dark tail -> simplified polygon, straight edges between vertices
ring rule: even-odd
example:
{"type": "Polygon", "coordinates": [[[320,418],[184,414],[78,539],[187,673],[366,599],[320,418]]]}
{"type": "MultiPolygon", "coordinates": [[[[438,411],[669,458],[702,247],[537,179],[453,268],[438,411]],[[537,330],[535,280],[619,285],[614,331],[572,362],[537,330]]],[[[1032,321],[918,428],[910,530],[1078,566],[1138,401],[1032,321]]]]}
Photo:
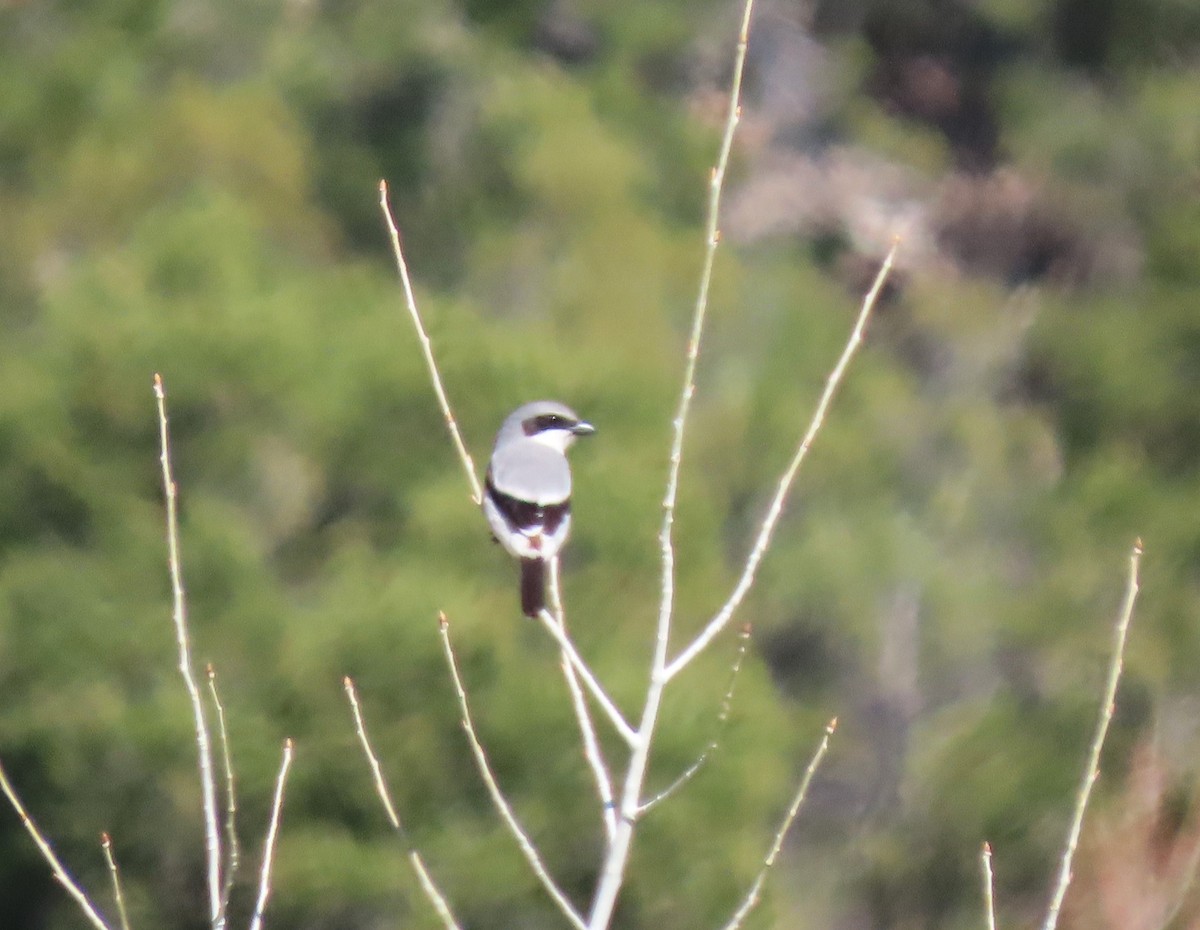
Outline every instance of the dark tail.
{"type": "Polygon", "coordinates": [[[521,559],[521,566],[520,588],[522,609],[526,617],[535,618],[545,606],[545,561],[538,559],[521,559]]]}

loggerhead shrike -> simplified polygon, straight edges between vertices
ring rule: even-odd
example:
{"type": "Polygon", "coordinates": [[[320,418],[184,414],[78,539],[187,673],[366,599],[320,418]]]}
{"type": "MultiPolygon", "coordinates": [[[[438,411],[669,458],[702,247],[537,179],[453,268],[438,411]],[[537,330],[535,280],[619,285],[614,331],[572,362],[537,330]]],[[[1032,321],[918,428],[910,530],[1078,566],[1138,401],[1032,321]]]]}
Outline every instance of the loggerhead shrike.
{"type": "Polygon", "coordinates": [[[595,430],[568,407],[553,401],[538,401],[522,405],[506,418],[498,432],[487,472],[483,508],[495,539],[521,563],[520,588],[522,609],[526,616],[536,617],[545,605],[545,563],[555,557],[566,540],[570,529],[571,472],[565,453],[577,436],[591,435],[595,430]]]}

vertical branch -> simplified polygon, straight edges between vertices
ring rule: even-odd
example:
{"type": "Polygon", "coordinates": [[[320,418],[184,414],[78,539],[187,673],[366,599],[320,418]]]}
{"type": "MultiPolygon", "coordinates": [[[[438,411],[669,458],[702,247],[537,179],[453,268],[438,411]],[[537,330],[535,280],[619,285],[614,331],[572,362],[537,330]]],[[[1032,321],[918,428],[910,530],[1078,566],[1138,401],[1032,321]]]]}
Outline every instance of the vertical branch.
{"type": "Polygon", "coordinates": [[[834,718],[826,727],[824,735],[802,779],[798,789],[778,829],[767,856],[747,895],[731,919],[725,926],[724,930],[738,930],[744,920],[758,903],[767,875],[775,863],[787,834],[806,798],[808,790],[816,771],[827,752],[830,740],[836,729],[838,719],[834,718]]]}
{"type": "Polygon", "coordinates": [[[666,670],[667,678],[673,677],[694,659],[728,623],[753,583],[759,563],[769,547],[775,528],[797,473],[822,426],[832,401],[850,363],[862,341],[866,326],[879,295],[893,265],[899,243],[897,239],[885,259],[870,290],[865,297],[854,329],[836,365],[829,376],[813,417],[789,465],[783,474],[740,577],[730,597],[697,638],[670,662],[666,670]]]}
{"type": "MultiPolygon", "coordinates": [[[[561,659],[561,668],[572,702],[580,730],[585,759],[591,768],[601,806],[603,822],[607,841],[611,843],[616,827],[616,812],[611,778],[596,736],[595,727],[576,673],[568,653],[564,648],[561,659]]],[[[549,589],[551,606],[555,621],[565,636],[566,626],[559,582],[559,561],[556,556],[550,563],[549,589]]]]}
{"type": "Polygon", "coordinates": [[[710,176],[705,232],[705,250],[699,286],[687,348],[683,384],[675,417],[672,422],[673,429],[666,486],[663,502],[663,520],[660,532],[662,568],[662,585],[659,627],[659,639],[668,636],[674,596],[674,567],[673,528],[686,426],[695,389],[695,379],[708,302],[716,251],[720,240],[719,223],[720,203],[735,132],[741,116],[740,98],[753,4],[753,0],[746,0],[739,33],[728,110],[718,157],[710,176]]]}
{"type": "Polygon", "coordinates": [[[277,778],[270,820],[264,844],[263,858],[261,867],[258,894],[252,920],[250,924],[250,930],[261,930],[263,918],[270,892],[270,877],[282,808],[286,781],[293,756],[293,742],[290,738],[285,740],[281,765],[277,778]]]}
{"type": "Polygon", "coordinates": [[[342,681],[353,713],[356,732],[371,769],[376,790],[390,823],[407,846],[407,854],[422,888],[447,930],[460,930],[458,925],[443,895],[431,877],[420,854],[411,843],[398,816],[385,781],[381,766],[368,738],[354,683],[348,676],[342,681]]]}
{"type": "Polygon", "coordinates": [[[711,174],[705,234],[706,244],[702,272],[687,349],[684,378],[673,428],[663,509],[663,520],[659,534],[662,568],[660,603],[650,677],[644,707],[621,793],[618,826],[601,870],[588,919],[589,930],[608,928],[624,878],[641,800],[653,737],[663,692],[668,679],[665,670],[674,600],[675,571],[673,529],[686,425],[695,388],[695,378],[716,250],[719,240],[719,210],[726,170],[741,110],[740,95],[754,0],[746,0],[738,38],[728,110],[719,156],[711,174]]]}
{"type": "Polygon", "coordinates": [[[110,930],[86,894],[71,877],[62,864],[48,841],[27,812],[11,784],[2,764],[0,764],[0,788],[20,818],[22,823],[50,867],[55,878],[75,901],[96,930],[110,930]]]}
{"type": "Polygon", "coordinates": [[[1042,930],[1055,930],[1063,901],[1072,877],[1071,869],[1090,795],[1099,774],[1099,762],[1107,731],[1115,710],[1115,699],[1122,670],[1126,639],[1140,585],[1139,568],[1143,549],[1140,537],[1135,543],[1131,555],[1126,593],[1114,633],[1114,644],[1098,718],[1082,781],[1079,789],[1064,851],[1061,857],[1058,875],[1042,930]]]}
{"type": "Polygon", "coordinates": [[[164,388],[161,377],[156,373],[154,380],[160,430],[160,457],[167,515],[168,562],[173,594],[173,616],[179,653],[179,665],[192,705],[198,751],[204,817],[206,827],[207,881],[211,920],[216,930],[222,930],[225,923],[221,905],[221,848],[217,822],[214,777],[210,739],[200,694],[193,673],[187,625],[186,603],[182,578],[178,532],[177,487],[172,475],[169,437],[164,388]]]}
{"type": "Polygon", "coordinates": [[[122,930],[130,930],[129,922],[118,869],[112,849],[111,837],[103,832],[101,840],[102,847],[108,868],[109,868],[114,897],[122,930]]]}
{"type": "Polygon", "coordinates": [[[240,846],[236,829],[236,816],[237,808],[233,767],[224,711],[216,687],[216,672],[210,663],[207,667],[208,688],[217,716],[219,737],[225,778],[226,798],[226,813],[225,830],[227,842],[226,859],[220,906],[220,914],[226,915],[233,884],[240,861],[240,846]]]}
{"type": "Polygon", "coordinates": [[[388,228],[395,261],[404,291],[407,307],[419,340],[433,386],[443,415],[467,477],[475,505],[481,504],[483,498],[482,491],[473,461],[464,443],[444,389],[434,356],[431,342],[418,311],[406,261],[403,254],[399,232],[391,212],[386,181],[381,180],[379,184],[380,206],[388,228]]]}
{"type": "Polygon", "coordinates": [[[981,852],[981,864],[986,924],[987,930],[996,930],[994,903],[994,881],[992,865],[992,851],[990,843],[984,841],[981,852]]]}

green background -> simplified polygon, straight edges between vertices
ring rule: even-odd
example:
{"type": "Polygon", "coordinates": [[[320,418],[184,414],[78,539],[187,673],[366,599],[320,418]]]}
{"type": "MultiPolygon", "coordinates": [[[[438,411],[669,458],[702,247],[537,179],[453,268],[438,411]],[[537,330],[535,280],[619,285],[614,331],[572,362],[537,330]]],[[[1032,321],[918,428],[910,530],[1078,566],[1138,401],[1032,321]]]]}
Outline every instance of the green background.
{"type": "MultiPolygon", "coordinates": [[[[437,927],[376,801],[340,685],[353,675],[404,820],[467,928],[561,926],[488,802],[472,766],[437,636],[436,611],[446,610],[483,737],[505,790],[570,895],[587,900],[601,851],[598,818],[552,644],[517,611],[512,565],[488,540],[444,430],[403,304],[378,210],[376,182],[388,178],[420,300],[467,443],[481,464],[501,417],[525,399],[567,400],[600,430],[575,452],[575,529],[563,572],[571,623],[580,646],[631,718],[645,687],[658,591],[656,538],[669,434],[702,254],[703,211],[740,10],[726,2],[248,0],[8,2],[0,18],[0,755],[29,807],[106,914],[112,912],[98,834],[112,833],[136,929],[204,927],[203,839],[189,706],[175,664],[151,375],[167,382],[195,659],[217,666],[238,774],[245,859],[233,913],[246,920],[282,738],[297,740],[267,924],[274,928],[437,927]]],[[[1148,551],[1123,688],[1064,924],[1130,930],[1122,906],[1183,902],[1192,847],[1200,664],[1200,11],[1187,0],[766,3],[752,32],[745,121],[728,182],[731,217],[720,253],[680,496],[678,643],[723,601],[893,230],[907,232],[900,268],[796,489],[757,587],[738,616],[756,629],[720,752],[697,780],[643,823],[616,927],[716,927],[740,900],[826,720],[842,724],[753,926],[894,929],[982,926],[977,856],[984,838],[995,845],[999,911],[1010,924],[1030,923],[1044,906],[1094,718],[1130,548],[1140,534],[1148,551]],[[778,164],[865,164],[860,174],[771,188],[778,164]],[[899,192],[880,206],[879,189],[896,170],[899,192]],[[818,195],[844,208],[805,218],[818,195]]],[[[730,631],[669,690],[649,784],[666,784],[710,740],[737,637],[730,631]]],[[[11,813],[0,810],[0,927],[56,930],[85,926],[11,813]]]]}

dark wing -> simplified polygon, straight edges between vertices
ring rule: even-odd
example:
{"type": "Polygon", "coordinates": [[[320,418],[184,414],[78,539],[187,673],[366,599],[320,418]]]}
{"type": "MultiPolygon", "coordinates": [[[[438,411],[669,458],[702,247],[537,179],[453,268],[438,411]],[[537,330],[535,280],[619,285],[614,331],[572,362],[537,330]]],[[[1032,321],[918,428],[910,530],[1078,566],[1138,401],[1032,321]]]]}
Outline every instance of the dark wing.
{"type": "Polygon", "coordinates": [[[542,504],[520,499],[505,493],[497,488],[490,471],[487,477],[487,491],[495,505],[510,525],[522,531],[531,531],[539,529],[550,535],[554,534],[570,511],[569,499],[553,504],[542,504]]]}

